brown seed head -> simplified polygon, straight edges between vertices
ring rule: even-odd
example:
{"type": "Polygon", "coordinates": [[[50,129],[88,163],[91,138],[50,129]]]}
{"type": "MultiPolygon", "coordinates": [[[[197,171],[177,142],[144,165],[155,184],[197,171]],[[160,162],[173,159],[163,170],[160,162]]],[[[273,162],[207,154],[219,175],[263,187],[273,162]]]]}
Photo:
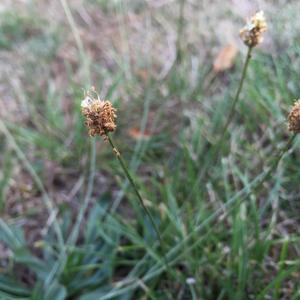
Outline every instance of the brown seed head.
{"type": "Polygon", "coordinates": [[[81,109],[82,113],[85,118],[85,123],[88,129],[88,132],[90,136],[100,135],[106,139],[107,132],[113,132],[116,128],[115,120],[117,116],[116,115],[116,110],[109,101],[103,101],[98,98],[100,97],[94,98],[89,91],[81,104],[81,109]]]}
{"type": "Polygon", "coordinates": [[[288,116],[288,127],[289,131],[291,131],[295,133],[300,133],[300,100],[297,100],[294,104],[288,116]]]}
{"type": "Polygon", "coordinates": [[[240,36],[244,43],[249,47],[254,47],[261,43],[263,40],[262,34],[267,30],[267,24],[264,15],[263,11],[259,11],[254,15],[246,25],[245,27],[240,30],[240,36]]]}

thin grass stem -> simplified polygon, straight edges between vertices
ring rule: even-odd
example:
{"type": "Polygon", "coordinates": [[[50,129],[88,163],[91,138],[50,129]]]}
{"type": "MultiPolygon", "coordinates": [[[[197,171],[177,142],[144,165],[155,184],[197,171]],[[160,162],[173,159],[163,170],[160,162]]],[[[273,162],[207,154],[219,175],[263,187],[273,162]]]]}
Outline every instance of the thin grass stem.
{"type": "Polygon", "coordinates": [[[230,124],[233,119],[236,109],[237,104],[240,98],[240,96],[242,89],[246,76],[247,71],[251,57],[253,47],[248,47],[247,55],[245,61],[243,68],[241,77],[238,88],[233,101],[226,121],[219,139],[216,145],[216,154],[212,156],[214,157],[212,158],[218,159],[220,153],[223,147],[222,147],[226,133],[230,124]]]}
{"type": "Polygon", "coordinates": [[[231,122],[232,121],[236,110],[236,106],[239,100],[242,89],[246,76],[247,71],[251,57],[253,47],[248,47],[247,55],[245,61],[242,72],[241,79],[240,79],[238,88],[233,101],[225,124],[219,139],[217,141],[213,147],[212,154],[206,161],[197,176],[198,179],[192,187],[190,195],[192,195],[195,190],[197,187],[200,181],[206,173],[208,166],[216,162],[219,158],[220,153],[223,148],[223,144],[225,137],[227,131],[231,122]]]}
{"type": "MultiPolygon", "coordinates": [[[[123,170],[126,176],[136,195],[144,211],[149,218],[150,221],[155,231],[160,244],[162,250],[164,249],[163,244],[162,238],[158,229],[150,212],[144,203],[144,202],[133,179],[124,160],[119,151],[114,144],[112,139],[108,133],[106,133],[107,138],[111,147],[123,170]]],[[[168,264],[165,256],[163,253],[164,260],[167,268],[168,268],[168,264]]]]}
{"type": "Polygon", "coordinates": [[[67,0],[60,0],[60,2],[62,6],[66,16],[75,40],[76,45],[78,49],[80,58],[83,66],[84,75],[85,85],[88,86],[90,85],[91,79],[89,61],[88,57],[84,48],[84,45],[80,36],[79,30],[74,19],[69,5],[67,0]]]}
{"type": "Polygon", "coordinates": [[[180,63],[182,59],[182,52],[183,54],[182,43],[183,32],[184,22],[184,16],[185,4],[186,0],[178,0],[180,1],[179,6],[179,17],[177,27],[177,32],[176,51],[176,63],[180,63]]]}
{"type": "Polygon", "coordinates": [[[290,149],[297,135],[298,134],[293,134],[282,149],[278,151],[277,156],[276,154],[275,159],[271,165],[270,169],[269,170],[266,174],[262,180],[260,185],[257,187],[255,188],[261,187],[265,180],[268,179],[268,178],[277,167],[285,153],[290,149]]]}

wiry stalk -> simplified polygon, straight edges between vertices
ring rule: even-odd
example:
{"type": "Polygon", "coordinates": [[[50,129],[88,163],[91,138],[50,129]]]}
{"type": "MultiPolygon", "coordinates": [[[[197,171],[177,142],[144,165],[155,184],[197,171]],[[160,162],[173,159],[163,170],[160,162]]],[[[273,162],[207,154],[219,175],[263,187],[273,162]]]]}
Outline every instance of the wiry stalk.
{"type": "Polygon", "coordinates": [[[231,106],[226,122],[219,139],[217,141],[213,147],[212,154],[205,162],[203,166],[199,171],[197,176],[198,180],[197,179],[195,183],[191,189],[191,192],[190,194],[191,196],[197,187],[200,181],[206,173],[208,166],[209,166],[216,161],[217,161],[221,152],[224,139],[229,126],[233,118],[235,112],[236,106],[238,102],[246,76],[247,70],[251,57],[251,55],[253,47],[248,47],[248,50],[243,69],[241,77],[238,88],[231,106]]]}
{"type": "Polygon", "coordinates": [[[235,112],[237,103],[238,103],[242,89],[246,76],[247,71],[250,60],[251,59],[252,47],[248,47],[248,51],[247,54],[243,68],[242,74],[237,91],[233,101],[225,124],[223,128],[221,136],[216,145],[216,154],[214,157],[218,158],[219,154],[222,149],[222,145],[227,131],[230,124],[233,119],[235,112]]]}
{"type": "Polygon", "coordinates": [[[271,167],[267,175],[267,177],[276,169],[279,163],[284,155],[291,147],[297,135],[295,132],[287,142],[285,146],[280,150],[279,151],[277,155],[275,160],[271,166],[271,167]]]}
{"type": "Polygon", "coordinates": [[[236,94],[227,120],[223,130],[223,135],[227,130],[230,123],[234,115],[236,106],[239,99],[239,98],[243,85],[246,75],[247,70],[251,57],[252,47],[248,47],[247,55],[246,58],[243,69],[241,79],[239,84],[238,89],[236,94]]]}
{"type": "Polygon", "coordinates": [[[212,157],[218,159],[226,133],[230,124],[233,119],[236,107],[237,104],[240,98],[240,96],[244,83],[245,80],[248,67],[251,57],[252,47],[248,47],[248,50],[241,77],[238,89],[237,90],[233,101],[226,121],[219,139],[215,146],[216,152],[216,154],[212,157]]]}
{"type": "MultiPolygon", "coordinates": [[[[144,202],[132,177],[124,160],[121,155],[119,151],[114,144],[113,141],[108,132],[107,131],[106,135],[110,145],[124,172],[137,197],[143,209],[149,218],[154,230],[155,230],[158,239],[162,250],[163,250],[163,242],[161,236],[157,227],[150,212],[144,203],[144,202]]],[[[167,268],[168,268],[168,264],[165,256],[163,253],[164,260],[167,268]]]]}
{"type": "Polygon", "coordinates": [[[182,51],[183,53],[182,44],[183,31],[184,23],[184,12],[185,4],[186,0],[180,0],[179,7],[179,17],[177,27],[177,32],[176,51],[176,62],[179,63],[181,62],[182,58],[182,51]]]}

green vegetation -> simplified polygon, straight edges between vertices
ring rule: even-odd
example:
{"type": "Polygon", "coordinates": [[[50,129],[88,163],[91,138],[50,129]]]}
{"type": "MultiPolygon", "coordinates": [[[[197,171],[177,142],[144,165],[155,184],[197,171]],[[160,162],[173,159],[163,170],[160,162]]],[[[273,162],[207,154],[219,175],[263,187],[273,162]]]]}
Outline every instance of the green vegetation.
{"type": "MultiPolygon", "coordinates": [[[[200,31],[198,43],[189,45],[183,32],[181,44],[180,61],[164,71],[163,59],[154,60],[161,49],[152,44],[153,40],[165,47],[166,19],[177,30],[178,21],[173,14],[179,11],[177,5],[153,6],[149,12],[145,1],[85,1],[85,7],[72,7],[70,16],[60,0],[54,11],[61,11],[56,19],[46,8],[46,2],[40,7],[13,7],[11,12],[3,12],[0,27],[0,51],[12,68],[1,75],[0,150],[0,268],[0,300],[51,300],[74,299],[84,300],[127,299],[300,299],[300,238],[299,234],[300,184],[300,153],[299,136],[294,140],[291,150],[284,155],[277,168],[262,184],[257,185],[292,135],[287,129],[286,116],[295,99],[299,98],[300,42],[297,36],[278,31],[282,21],[273,16],[267,39],[268,47],[254,48],[236,111],[226,133],[219,161],[214,160],[214,145],[222,133],[240,79],[247,48],[241,45],[233,68],[216,74],[212,70],[216,45],[215,36],[200,49],[199,44],[205,37],[200,31]],[[164,244],[161,248],[151,221],[145,214],[108,144],[101,139],[88,137],[80,111],[83,90],[95,85],[102,97],[111,101],[118,110],[117,129],[113,137],[130,168],[131,173],[162,237],[164,244]],[[170,267],[166,269],[164,255],[170,267]]],[[[184,30],[189,30],[188,18],[201,7],[187,2],[185,10],[184,30]]],[[[243,25],[243,18],[237,18],[236,36],[243,25]]],[[[286,12],[291,12],[293,7],[288,5],[286,12]]],[[[271,12],[265,11],[267,20],[271,12]]]]}

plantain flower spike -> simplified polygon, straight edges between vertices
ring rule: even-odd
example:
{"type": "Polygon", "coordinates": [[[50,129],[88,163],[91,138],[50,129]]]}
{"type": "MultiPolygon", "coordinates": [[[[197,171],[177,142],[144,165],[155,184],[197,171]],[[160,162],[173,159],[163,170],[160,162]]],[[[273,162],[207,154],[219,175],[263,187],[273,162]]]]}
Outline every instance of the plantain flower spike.
{"type": "Polygon", "coordinates": [[[263,40],[262,34],[267,30],[267,24],[264,16],[264,12],[263,11],[259,11],[253,16],[251,18],[247,23],[245,27],[240,30],[240,36],[244,43],[249,47],[254,47],[261,43],[263,40]]]}
{"type": "Polygon", "coordinates": [[[106,141],[108,132],[112,132],[116,129],[116,125],[115,120],[117,118],[116,113],[116,109],[112,105],[110,101],[106,101],[100,100],[98,94],[95,90],[95,88],[91,88],[88,92],[85,93],[85,97],[81,103],[81,111],[85,119],[85,125],[87,126],[89,135],[94,136],[98,135],[103,137],[106,141]]]}
{"type": "Polygon", "coordinates": [[[300,100],[297,100],[294,104],[288,116],[288,127],[289,131],[296,133],[300,133],[300,100]]]}

